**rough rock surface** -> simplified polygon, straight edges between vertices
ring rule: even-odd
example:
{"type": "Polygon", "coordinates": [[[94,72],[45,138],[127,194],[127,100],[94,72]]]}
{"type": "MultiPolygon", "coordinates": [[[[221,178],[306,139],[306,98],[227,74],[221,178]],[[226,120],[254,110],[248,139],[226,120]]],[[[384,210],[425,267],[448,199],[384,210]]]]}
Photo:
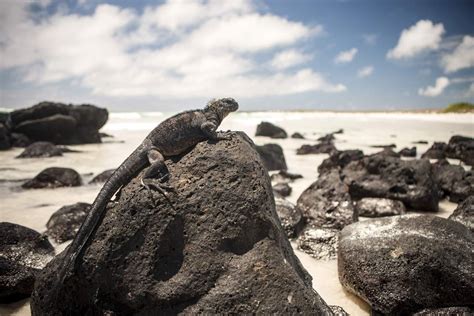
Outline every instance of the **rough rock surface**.
{"type": "Polygon", "coordinates": [[[101,141],[98,130],[107,122],[108,116],[108,110],[91,105],[84,104],[75,106],[60,103],[48,102],[42,102],[31,107],[11,112],[12,131],[26,135],[30,139],[34,141],[49,141],[58,144],[68,144],[97,143],[101,141]]]}
{"type": "Polygon", "coordinates": [[[297,241],[298,248],[308,254],[314,258],[319,260],[323,259],[326,260],[335,259],[337,256],[338,238],[339,230],[335,229],[327,228],[317,228],[309,226],[303,231],[297,241]]]}
{"type": "Polygon", "coordinates": [[[287,168],[286,162],[282,147],[277,144],[267,144],[260,146],[255,146],[258,152],[263,160],[264,164],[268,171],[277,170],[286,170],[287,168]]]}
{"type": "Polygon", "coordinates": [[[6,126],[2,123],[0,123],[0,150],[10,149],[11,145],[10,135],[9,131],[6,126]]]}
{"type": "Polygon", "coordinates": [[[357,212],[359,216],[364,217],[380,217],[397,215],[401,215],[406,213],[406,209],[403,203],[399,201],[389,199],[381,198],[363,198],[355,203],[355,207],[357,212]]]}
{"type": "Polygon", "coordinates": [[[318,179],[305,190],[298,199],[297,205],[302,211],[309,224],[315,227],[320,227],[341,229],[345,226],[354,222],[358,219],[357,213],[355,213],[351,197],[350,197],[347,185],[342,182],[337,169],[333,169],[319,175],[318,179]]]}
{"type": "Polygon", "coordinates": [[[345,227],[340,234],[338,254],[338,268],[340,281],[344,287],[366,300],[375,311],[388,315],[408,314],[426,308],[470,305],[474,300],[474,235],[467,227],[457,222],[430,215],[402,215],[364,221],[345,227]]]}
{"type": "Polygon", "coordinates": [[[27,147],[21,154],[15,158],[32,158],[47,157],[62,156],[63,149],[57,146],[50,142],[35,142],[27,147]]]}
{"type": "Polygon", "coordinates": [[[26,135],[18,133],[11,133],[11,142],[13,147],[18,147],[23,148],[28,146],[33,143],[26,135]]]}
{"type": "Polygon", "coordinates": [[[352,161],[360,160],[364,157],[364,153],[360,150],[345,150],[343,151],[339,151],[335,152],[328,158],[326,158],[318,168],[318,172],[321,173],[327,170],[334,168],[343,168],[347,165],[352,161]]]}
{"type": "Polygon", "coordinates": [[[67,205],[62,207],[51,216],[46,225],[47,229],[47,235],[54,239],[58,243],[62,243],[69,240],[73,239],[89,211],[91,204],[79,202],[71,205],[67,205]]]}
{"type": "Polygon", "coordinates": [[[276,194],[277,194],[283,197],[286,197],[290,195],[292,191],[292,189],[288,183],[278,183],[272,186],[273,190],[276,194]]]}
{"type": "Polygon", "coordinates": [[[421,158],[434,159],[442,159],[446,158],[446,156],[447,144],[442,142],[434,142],[432,146],[426,152],[422,154],[421,158]]]}
{"type": "Polygon", "coordinates": [[[293,238],[297,237],[304,227],[305,223],[301,210],[289,201],[281,197],[275,196],[276,211],[281,223],[284,230],[289,238],[293,238]]]}
{"type": "Polygon", "coordinates": [[[302,133],[296,132],[292,134],[291,137],[291,138],[298,139],[302,139],[306,138],[301,134],[302,133]]]}
{"type": "Polygon", "coordinates": [[[108,180],[108,179],[112,174],[115,170],[116,169],[108,169],[97,175],[89,182],[90,184],[97,183],[102,183],[108,180]]]}
{"type": "Polygon", "coordinates": [[[466,199],[461,203],[460,203],[450,216],[448,218],[455,221],[459,222],[466,226],[473,232],[474,232],[474,195],[472,195],[466,199]]]}
{"type": "Polygon", "coordinates": [[[271,180],[274,182],[281,182],[288,183],[293,182],[293,181],[298,179],[303,178],[303,176],[299,174],[296,174],[290,173],[286,170],[281,170],[277,173],[275,173],[271,175],[271,180]]]}
{"type": "Polygon", "coordinates": [[[462,161],[467,165],[474,166],[474,138],[459,135],[455,135],[450,138],[448,143],[447,154],[448,157],[458,159],[462,161]]]}
{"type": "Polygon", "coordinates": [[[30,296],[31,294],[37,273],[54,257],[54,249],[47,239],[39,233],[33,230],[23,226],[6,222],[0,222],[0,303],[10,303],[30,296]]]}
{"type": "Polygon", "coordinates": [[[243,134],[233,134],[231,141],[201,142],[185,155],[166,160],[171,175],[169,183],[175,190],[164,197],[160,193],[143,191],[138,176],[124,187],[117,202],[111,203],[102,223],[84,252],[81,268],[66,278],[64,287],[56,300],[51,298],[51,283],[62,255],[57,256],[43,271],[32,296],[31,306],[33,315],[83,314],[219,314],[223,313],[238,314],[296,314],[332,314],[330,309],[312,288],[310,275],[306,272],[295,255],[276,215],[270,179],[250,139],[243,134]]]}
{"type": "Polygon", "coordinates": [[[331,154],[337,151],[337,150],[333,143],[329,142],[323,142],[312,145],[306,144],[305,144],[301,146],[301,147],[297,149],[297,155],[318,154],[331,154]]]}
{"type": "Polygon", "coordinates": [[[467,171],[461,166],[455,165],[451,165],[445,160],[439,160],[437,164],[433,164],[434,179],[438,185],[440,192],[440,197],[447,196],[450,201],[457,203],[461,202],[469,196],[474,195],[474,175],[472,171],[467,171]]]}
{"type": "Polygon", "coordinates": [[[376,155],[388,157],[399,157],[401,156],[400,153],[395,152],[391,147],[384,147],[383,150],[372,155],[376,155]]]}
{"type": "Polygon", "coordinates": [[[417,149],[416,147],[413,147],[409,148],[404,148],[398,153],[403,157],[416,157],[417,153],[417,149]]]}
{"type": "Polygon", "coordinates": [[[51,188],[77,186],[81,185],[81,177],[75,170],[68,168],[54,167],[50,167],[42,171],[32,179],[26,182],[21,187],[27,189],[51,188]]]}
{"type": "Polygon", "coordinates": [[[413,314],[412,316],[466,316],[473,315],[474,313],[474,309],[473,309],[469,307],[446,307],[442,308],[424,309],[413,314]]]}
{"type": "Polygon", "coordinates": [[[350,162],[342,172],[345,181],[350,187],[350,194],[353,199],[360,199],[366,197],[376,197],[393,199],[402,201],[407,208],[422,211],[429,211],[434,212],[438,210],[438,187],[434,177],[432,165],[426,159],[406,161],[393,157],[388,157],[377,155],[368,156],[361,160],[350,162]]]}
{"type": "Polygon", "coordinates": [[[267,122],[261,122],[257,127],[256,133],[255,136],[264,136],[274,138],[280,138],[278,139],[286,138],[288,137],[286,131],[282,128],[271,123],[267,122]]]}

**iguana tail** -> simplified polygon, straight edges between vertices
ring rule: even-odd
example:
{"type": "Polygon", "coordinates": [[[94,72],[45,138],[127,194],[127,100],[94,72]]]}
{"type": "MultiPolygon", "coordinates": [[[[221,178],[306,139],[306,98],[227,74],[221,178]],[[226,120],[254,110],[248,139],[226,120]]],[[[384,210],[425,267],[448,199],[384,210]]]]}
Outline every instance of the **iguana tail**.
{"type": "Polygon", "coordinates": [[[107,204],[117,191],[119,189],[126,184],[147,165],[148,161],[146,155],[146,151],[140,146],[119,166],[105,183],[93,203],[86,218],[82,224],[72,243],[68,248],[59,270],[57,282],[54,291],[58,291],[63,285],[66,277],[70,271],[74,271],[78,265],[80,257],[82,256],[86,245],[95,233],[105,216],[107,204]]]}

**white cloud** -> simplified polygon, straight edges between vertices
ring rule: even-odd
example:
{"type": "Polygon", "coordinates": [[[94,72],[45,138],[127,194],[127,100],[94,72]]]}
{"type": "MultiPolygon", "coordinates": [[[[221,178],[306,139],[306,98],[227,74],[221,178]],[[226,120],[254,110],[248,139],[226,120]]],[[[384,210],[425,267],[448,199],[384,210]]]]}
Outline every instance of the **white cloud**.
{"type": "Polygon", "coordinates": [[[421,88],[418,90],[418,94],[422,96],[433,97],[440,95],[449,84],[450,82],[448,78],[444,77],[440,77],[438,78],[437,78],[434,86],[429,86],[425,88],[421,88]]]}
{"type": "Polygon", "coordinates": [[[373,72],[374,68],[373,66],[365,66],[367,67],[361,68],[358,72],[358,77],[362,78],[370,76],[373,72]]]}
{"type": "Polygon", "coordinates": [[[284,69],[298,65],[307,62],[313,57],[309,54],[305,54],[297,50],[293,49],[288,49],[275,54],[273,58],[270,63],[274,68],[279,69],[284,69]]]}
{"type": "Polygon", "coordinates": [[[403,30],[399,38],[397,45],[387,53],[387,58],[392,59],[400,59],[413,57],[423,52],[438,49],[443,35],[445,32],[444,27],[442,23],[436,24],[429,20],[420,20],[414,25],[407,29],[403,30]]]}
{"type": "Polygon", "coordinates": [[[348,63],[352,61],[356,54],[357,54],[358,50],[357,48],[352,48],[352,49],[345,51],[340,52],[335,58],[334,61],[337,64],[344,63],[348,63]]]}
{"type": "Polygon", "coordinates": [[[371,45],[375,45],[377,41],[377,37],[379,37],[375,34],[365,34],[364,33],[363,38],[366,44],[371,45]]]}
{"type": "Polygon", "coordinates": [[[443,68],[446,73],[450,73],[455,72],[462,69],[474,67],[474,37],[467,35],[464,36],[462,41],[455,49],[451,54],[447,54],[443,56],[441,60],[441,64],[443,68]]]}
{"type": "Polygon", "coordinates": [[[2,21],[2,31],[0,37],[0,69],[14,69],[23,75],[23,79],[38,85],[72,79],[95,94],[110,96],[157,96],[170,98],[209,97],[224,95],[247,97],[298,93],[310,91],[340,92],[346,89],[344,85],[331,83],[320,74],[312,69],[296,67],[312,57],[301,52],[296,48],[302,40],[323,33],[322,26],[310,26],[275,15],[259,13],[251,1],[230,1],[170,0],[161,5],[147,7],[142,13],[112,5],[104,4],[97,6],[91,15],[70,14],[64,11],[35,22],[31,18],[26,6],[13,1],[0,10],[2,21]],[[272,58],[262,62],[260,58],[274,51],[281,51],[272,58]],[[276,67],[269,71],[268,64],[272,64],[276,67]],[[292,66],[292,71],[281,71],[292,66]]]}

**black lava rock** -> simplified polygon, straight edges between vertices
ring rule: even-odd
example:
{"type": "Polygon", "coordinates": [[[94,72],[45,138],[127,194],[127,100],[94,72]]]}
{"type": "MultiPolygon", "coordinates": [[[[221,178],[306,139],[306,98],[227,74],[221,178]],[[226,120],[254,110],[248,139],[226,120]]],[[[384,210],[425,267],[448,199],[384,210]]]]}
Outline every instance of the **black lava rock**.
{"type": "Polygon", "coordinates": [[[89,182],[90,184],[97,183],[102,183],[106,182],[113,173],[116,170],[114,169],[108,169],[97,175],[89,182]]]}
{"type": "Polygon", "coordinates": [[[21,154],[15,158],[38,158],[42,157],[43,158],[47,157],[62,156],[63,149],[49,142],[35,142],[27,147],[21,154]]]}
{"type": "Polygon", "coordinates": [[[404,148],[399,152],[400,156],[405,157],[416,157],[417,153],[417,151],[416,147],[412,147],[410,148],[404,148]]]}
{"type": "Polygon", "coordinates": [[[273,190],[276,194],[281,196],[282,197],[286,197],[290,195],[292,191],[292,189],[289,185],[288,183],[278,183],[272,186],[273,190]]]}
{"type": "Polygon", "coordinates": [[[389,199],[381,198],[363,198],[355,203],[355,207],[357,212],[359,216],[364,217],[381,217],[388,216],[401,215],[406,213],[406,209],[403,203],[399,201],[389,199]]]}
{"type": "Polygon", "coordinates": [[[356,294],[369,303],[374,311],[387,315],[405,315],[427,308],[470,305],[474,300],[474,254],[473,250],[474,236],[466,226],[451,220],[429,215],[403,215],[363,221],[347,226],[341,232],[339,242],[338,259],[339,280],[346,289],[356,294]]]}
{"type": "Polygon", "coordinates": [[[298,248],[312,257],[319,260],[326,260],[335,259],[337,256],[338,240],[339,230],[335,229],[327,228],[317,228],[309,226],[303,231],[297,241],[298,248]]]}
{"type": "Polygon", "coordinates": [[[32,179],[26,182],[22,186],[22,188],[29,189],[49,188],[66,187],[77,186],[81,185],[81,177],[75,170],[68,168],[55,167],[51,167],[42,171],[36,176],[32,179]]]}
{"type": "Polygon", "coordinates": [[[287,168],[286,162],[282,147],[277,144],[266,144],[262,146],[256,146],[256,149],[262,159],[264,164],[268,171],[277,170],[286,170],[287,168]]]}
{"type": "Polygon", "coordinates": [[[110,203],[104,218],[82,256],[80,268],[68,275],[56,298],[51,297],[54,278],[63,256],[59,255],[44,269],[36,283],[31,302],[32,315],[137,314],[265,314],[332,314],[330,309],[313,289],[310,275],[306,272],[295,255],[277,217],[269,176],[259,157],[251,140],[244,134],[233,134],[230,140],[215,142],[201,142],[186,154],[166,161],[171,176],[168,183],[176,190],[165,197],[160,193],[143,191],[140,181],[140,174],[122,189],[119,199],[114,203],[110,203]]]}
{"type": "Polygon", "coordinates": [[[358,217],[354,210],[352,200],[347,185],[341,180],[337,169],[333,169],[321,174],[320,174],[318,180],[305,190],[298,199],[297,205],[302,211],[309,224],[315,227],[320,227],[340,229],[347,225],[357,221],[358,217]]]}
{"type": "Polygon", "coordinates": [[[287,234],[288,238],[294,238],[298,236],[304,227],[305,223],[301,210],[292,203],[285,199],[277,196],[275,196],[275,201],[276,211],[281,223],[283,228],[287,234]]]}
{"type": "Polygon", "coordinates": [[[286,132],[284,129],[273,124],[268,122],[261,122],[257,127],[256,133],[255,136],[264,136],[273,138],[277,138],[281,139],[286,138],[288,137],[286,132]]]}
{"type": "Polygon", "coordinates": [[[67,205],[62,207],[51,216],[46,225],[47,227],[47,234],[52,238],[58,243],[62,243],[66,241],[71,240],[74,238],[78,230],[88,213],[91,205],[87,203],[83,203],[79,202],[71,205],[67,205]]]}
{"type": "Polygon", "coordinates": [[[54,249],[47,239],[39,233],[33,230],[23,226],[6,222],[0,222],[0,304],[11,303],[30,296],[37,274],[54,256],[54,249]]]}
{"type": "Polygon", "coordinates": [[[456,221],[467,226],[473,233],[474,231],[474,195],[471,195],[462,202],[457,207],[453,212],[448,218],[452,220],[456,221]]]}

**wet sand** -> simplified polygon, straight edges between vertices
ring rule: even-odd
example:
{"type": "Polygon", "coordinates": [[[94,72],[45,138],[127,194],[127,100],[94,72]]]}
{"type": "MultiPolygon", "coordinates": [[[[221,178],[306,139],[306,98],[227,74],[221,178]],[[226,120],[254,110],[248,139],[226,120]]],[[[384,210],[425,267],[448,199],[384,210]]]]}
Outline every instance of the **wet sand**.
{"type": "MultiPolygon", "coordinates": [[[[474,115],[457,115],[398,113],[347,113],[255,112],[231,114],[221,125],[222,130],[242,130],[252,137],[256,144],[277,143],[283,147],[288,167],[290,172],[301,174],[305,177],[292,183],[293,193],[288,199],[294,203],[302,192],[317,178],[317,167],[328,155],[296,155],[296,149],[303,144],[313,144],[317,138],[327,133],[343,128],[345,133],[336,135],[335,145],[339,149],[360,149],[369,154],[380,150],[369,146],[381,144],[397,144],[397,151],[404,147],[417,146],[418,157],[430,147],[433,141],[448,141],[452,135],[459,134],[474,137],[474,115]],[[263,120],[270,121],[284,128],[290,136],[295,131],[302,133],[309,139],[303,140],[290,138],[278,140],[262,137],[253,137],[256,125],[263,120]],[[415,145],[411,142],[427,139],[428,145],[415,145]]],[[[95,144],[69,147],[83,152],[79,153],[68,153],[61,157],[37,159],[14,159],[22,150],[18,148],[0,153],[0,198],[2,202],[0,213],[0,220],[20,224],[42,232],[46,230],[45,225],[52,213],[64,205],[79,202],[92,202],[101,186],[86,184],[96,174],[119,165],[157,123],[172,114],[150,113],[122,113],[113,115],[102,131],[116,136],[112,138],[106,138],[104,144],[95,144]],[[23,179],[31,178],[44,168],[53,166],[71,167],[82,174],[85,186],[73,188],[46,189],[25,191],[20,188],[23,179]]],[[[315,260],[308,255],[295,249],[295,252],[305,267],[313,277],[313,286],[328,304],[341,306],[352,315],[368,315],[370,310],[365,302],[343,289],[338,280],[336,260],[324,261],[315,260]]],[[[30,315],[29,299],[13,304],[0,306],[0,315],[30,315]]],[[[437,216],[448,217],[457,205],[442,200],[437,216]]],[[[66,247],[67,243],[57,246],[56,250],[57,254],[66,247]]]]}

